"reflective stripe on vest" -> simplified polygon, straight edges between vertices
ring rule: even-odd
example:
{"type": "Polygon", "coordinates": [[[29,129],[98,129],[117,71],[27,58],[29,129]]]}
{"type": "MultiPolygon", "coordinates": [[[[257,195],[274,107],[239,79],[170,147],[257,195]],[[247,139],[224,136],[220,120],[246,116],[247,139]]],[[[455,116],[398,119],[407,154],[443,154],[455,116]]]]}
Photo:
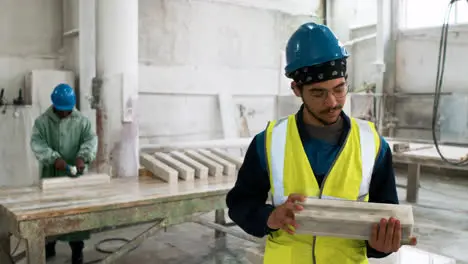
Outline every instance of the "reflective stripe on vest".
{"type": "MultiPolygon", "coordinates": [[[[271,180],[273,184],[271,186],[273,195],[272,199],[273,205],[277,206],[285,202],[288,196],[284,194],[284,173],[285,152],[288,128],[288,117],[281,119],[280,118],[272,130],[271,141],[270,168],[271,180]]],[[[364,120],[354,119],[358,125],[359,129],[360,150],[362,165],[362,178],[359,190],[359,195],[355,200],[364,201],[368,195],[370,183],[376,156],[376,144],[373,130],[370,123],[364,120]]],[[[342,199],[330,196],[322,195],[321,199],[342,199]]]]}
{"type": "MultiPolygon", "coordinates": [[[[297,193],[320,199],[335,199],[367,201],[372,172],[380,144],[380,138],[372,123],[351,118],[351,128],[341,149],[329,171],[319,186],[298,132],[295,114],[284,119],[270,122],[266,130],[266,154],[270,180],[270,189],[275,207],[282,204],[290,193],[297,193]]],[[[264,264],[368,264],[365,241],[361,240],[316,236],[301,234],[292,235],[280,229],[268,235],[265,251],[264,264]]]]}

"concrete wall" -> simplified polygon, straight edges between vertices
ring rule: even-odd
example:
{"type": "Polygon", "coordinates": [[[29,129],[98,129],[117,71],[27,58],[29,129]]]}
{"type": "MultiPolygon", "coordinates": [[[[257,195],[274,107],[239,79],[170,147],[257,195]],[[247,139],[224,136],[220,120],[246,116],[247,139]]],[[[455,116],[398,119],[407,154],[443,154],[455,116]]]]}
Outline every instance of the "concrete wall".
{"type": "MultiPolygon", "coordinates": [[[[376,81],[377,75],[377,70],[374,64],[376,59],[376,38],[367,38],[369,35],[376,34],[377,12],[377,1],[369,0],[330,0],[328,8],[329,12],[328,24],[343,43],[347,43],[357,39],[363,38],[364,40],[354,44],[346,46],[351,55],[348,60],[348,82],[352,91],[357,91],[376,81]]],[[[348,102],[351,106],[351,114],[357,117],[361,117],[365,115],[373,105],[372,98],[366,95],[361,95],[353,94],[348,102]]]]}
{"type": "Polygon", "coordinates": [[[0,89],[5,87],[5,96],[10,99],[17,96],[19,88],[23,88],[24,84],[24,77],[27,72],[33,69],[51,69],[60,68],[61,64],[59,59],[59,53],[62,46],[61,34],[62,32],[62,7],[61,0],[0,0],[0,34],[0,89]]]}
{"type": "MultiPolygon", "coordinates": [[[[221,137],[222,124],[216,95],[220,92],[233,93],[233,106],[244,108],[251,133],[255,133],[264,128],[267,120],[273,118],[276,112],[276,95],[278,91],[290,92],[284,85],[282,53],[289,35],[303,22],[317,20],[320,1],[290,0],[258,1],[232,1],[140,0],[140,102],[138,108],[142,143],[168,141],[215,138],[221,137]]],[[[33,69],[62,69],[73,70],[78,76],[80,67],[79,34],[74,34],[73,30],[79,27],[78,1],[68,0],[0,0],[0,25],[7,25],[0,28],[0,88],[6,88],[8,99],[16,96],[18,88],[24,86],[24,76],[33,69]],[[72,34],[64,36],[67,31],[72,34]]],[[[0,138],[18,146],[18,153],[29,151],[29,135],[21,136],[13,131],[29,131],[33,120],[38,114],[28,108],[20,111],[20,117],[27,116],[29,120],[15,119],[11,111],[6,119],[13,128],[1,131],[0,138]],[[15,143],[9,141],[9,132],[17,134],[15,143]]],[[[4,162],[0,165],[9,176],[3,176],[0,185],[27,185],[33,183],[36,177],[20,177],[28,172],[19,171],[7,156],[12,154],[9,148],[1,148],[0,153],[4,162]]],[[[33,166],[33,160],[23,161],[33,166]]],[[[86,94],[91,91],[79,91],[86,94]]],[[[93,115],[89,109],[87,115],[93,115]]],[[[239,117],[234,113],[233,118],[239,117]]]]}
{"type": "MultiPolygon", "coordinates": [[[[397,75],[398,73],[397,90],[400,92],[422,93],[433,92],[436,79],[436,74],[439,44],[441,33],[440,27],[428,28],[402,31],[399,37],[398,46],[397,75]]],[[[464,68],[468,55],[466,47],[468,43],[468,25],[457,25],[449,27],[451,32],[448,35],[448,45],[447,49],[444,88],[444,92],[466,92],[468,80],[468,75],[463,74],[460,70],[464,68]]]]}
{"type": "MultiPolygon", "coordinates": [[[[216,138],[222,137],[222,123],[217,94],[221,92],[231,94],[233,104],[236,109],[230,118],[240,119],[240,107],[244,110],[251,136],[264,128],[267,121],[277,116],[277,94],[286,95],[290,93],[289,82],[284,76],[284,50],[288,37],[301,24],[307,21],[321,21],[321,1],[289,0],[258,0],[254,1],[200,0],[193,1],[181,0],[140,0],[140,55],[140,95],[138,109],[141,143],[149,143],[216,138]]],[[[0,86],[7,88],[8,97],[13,97],[23,82],[24,76],[31,69],[56,68],[72,70],[78,75],[80,66],[79,61],[78,35],[73,33],[63,38],[63,34],[79,27],[78,1],[66,0],[38,0],[33,2],[24,0],[0,0],[0,19],[2,25],[13,25],[0,28],[0,37],[6,39],[0,43],[0,86]],[[35,5],[25,10],[22,5],[35,5]]],[[[333,28],[340,34],[346,34],[343,40],[366,34],[370,27],[352,29],[348,25],[372,24],[373,18],[357,19],[373,7],[371,2],[365,9],[360,0],[353,3],[358,6],[350,5],[352,16],[342,17],[340,6],[332,16],[343,18],[333,28]]],[[[370,72],[369,63],[373,60],[372,41],[353,46],[353,68],[361,70],[353,77],[360,83],[372,78],[372,74],[362,73],[362,68],[370,72]]],[[[19,126],[31,126],[30,122],[15,122],[19,126]]],[[[27,141],[22,141],[21,149],[28,149],[27,141]]],[[[297,109],[281,109],[281,113],[292,112],[297,109]]],[[[79,91],[88,95],[90,91],[79,91]]],[[[92,111],[86,114],[92,117],[92,111]]]]}
{"type": "MultiPolygon", "coordinates": [[[[41,69],[59,69],[63,67],[62,34],[63,30],[62,17],[62,0],[0,0],[0,89],[5,88],[5,96],[9,104],[18,96],[19,90],[25,87],[25,76],[29,71],[41,69]]],[[[3,171],[0,175],[0,186],[11,185],[27,185],[37,182],[37,165],[29,149],[29,141],[34,120],[38,116],[37,107],[21,107],[16,109],[11,106],[1,108],[0,115],[0,167],[3,171]]]]}
{"type": "MultiPolygon", "coordinates": [[[[377,1],[367,0],[329,0],[329,13],[328,24],[343,43],[347,43],[350,41],[368,36],[376,33],[377,13],[377,1]]],[[[352,45],[347,45],[347,48],[351,55],[349,59],[349,84],[356,90],[360,88],[367,83],[371,83],[375,81],[376,75],[376,70],[374,66],[376,55],[376,38],[370,38],[352,45]]]]}
{"type": "Polygon", "coordinates": [[[62,10],[63,14],[62,25],[64,35],[62,40],[63,46],[64,68],[73,71],[77,74],[79,74],[79,44],[78,31],[76,31],[79,27],[79,1],[73,0],[62,0],[62,10]]]}
{"type": "Polygon", "coordinates": [[[314,19],[310,16],[285,13],[295,11],[313,11],[319,9],[319,1],[270,1],[274,4],[272,8],[261,8],[260,1],[252,1],[249,7],[245,1],[229,1],[140,0],[140,92],[139,115],[141,144],[178,140],[194,140],[222,137],[221,117],[216,94],[225,92],[233,95],[234,104],[241,104],[247,107],[249,127],[252,133],[256,133],[265,127],[267,120],[275,117],[275,96],[280,89],[289,92],[288,88],[280,85],[283,78],[283,65],[281,59],[281,54],[291,33],[302,23],[314,19]]]}
{"type": "Polygon", "coordinates": [[[351,31],[355,28],[359,28],[368,25],[373,25],[377,23],[377,1],[373,0],[329,0],[330,4],[329,9],[330,18],[328,19],[328,23],[339,37],[342,42],[346,42],[352,38],[352,34],[351,31]]]}
{"type": "MultiPolygon", "coordinates": [[[[440,27],[429,28],[406,30],[400,33],[397,49],[397,82],[396,91],[402,93],[396,104],[396,115],[399,120],[397,132],[397,136],[430,139],[432,114],[433,98],[432,94],[435,88],[437,64],[441,31],[440,27]]],[[[467,48],[468,40],[468,25],[464,24],[449,27],[451,31],[448,35],[448,43],[444,82],[442,91],[456,93],[455,98],[467,98],[467,91],[468,75],[464,74],[465,62],[468,58],[467,48]]],[[[441,124],[446,128],[453,122],[462,123],[465,131],[467,129],[466,110],[466,103],[461,102],[453,112],[447,111],[451,105],[459,101],[445,95],[447,101],[441,103],[440,112],[448,112],[444,117],[446,121],[441,124]]],[[[468,142],[466,136],[461,142],[468,142]]]]}

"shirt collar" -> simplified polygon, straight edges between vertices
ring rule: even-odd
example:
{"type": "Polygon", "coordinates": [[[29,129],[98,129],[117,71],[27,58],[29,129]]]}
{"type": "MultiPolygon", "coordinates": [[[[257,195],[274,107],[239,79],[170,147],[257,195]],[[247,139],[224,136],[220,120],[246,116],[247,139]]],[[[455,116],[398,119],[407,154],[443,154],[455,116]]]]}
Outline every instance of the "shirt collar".
{"type": "MultiPolygon", "coordinates": [[[[304,105],[302,104],[299,110],[296,114],[296,120],[297,126],[299,133],[302,142],[309,140],[310,138],[306,130],[304,121],[303,120],[303,113],[304,105]]],[[[350,129],[351,125],[350,117],[345,114],[344,111],[341,111],[340,115],[343,119],[343,132],[341,136],[339,141],[341,146],[343,144],[347,136],[350,129]]]]}

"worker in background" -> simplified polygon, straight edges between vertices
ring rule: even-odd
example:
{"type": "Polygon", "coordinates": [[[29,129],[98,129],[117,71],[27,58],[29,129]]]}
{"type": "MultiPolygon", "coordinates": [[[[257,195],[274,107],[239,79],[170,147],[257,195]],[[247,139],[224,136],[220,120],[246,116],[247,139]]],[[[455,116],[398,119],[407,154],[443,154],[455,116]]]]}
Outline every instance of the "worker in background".
{"type": "MultiPolygon", "coordinates": [[[[326,26],[313,23],[305,23],[289,39],[286,49],[286,76],[292,80],[292,88],[295,95],[301,98],[303,103],[297,113],[269,123],[266,129],[255,136],[248,149],[235,185],[226,198],[230,218],[246,232],[257,237],[268,235],[265,249],[264,264],[366,264],[369,257],[381,258],[399,250],[401,237],[401,227],[397,218],[384,219],[374,225],[371,236],[368,241],[294,234],[297,224],[294,219],[294,213],[303,209],[296,201],[303,201],[307,197],[398,204],[398,200],[394,172],[392,166],[392,154],[387,142],[377,133],[373,123],[348,117],[342,110],[345,103],[348,90],[347,79],[347,61],[348,53],[330,29],[326,26]],[[271,204],[267,204],[267,198],[271,198],[271,204]]],[[[411,243],[416,245],[416,240],[411,237],[411,243]]]]}
{"type": "MultiPolygon", "coordinates": [[[[30,144],[31,148],[42,167],[41,178],[49,178],[67,176],[76,177],[82,174],[87,170],[87,166],[95,159],[97,150],[97,138],[92,129],[91,122],[77,110],[75,109],[76,97],[73,89],[68,84],[59,84],[54,90],[51,96],[52,106],[44,113],[35,120],[30,144]],[[71,168],[76,167],[77,174],[75,175],[71,168]]],[[[56,238],[48,238],[46,245],[46,260],[56,255],[55,249],[56,239],[59,240],[69,242],[72,252],[72,264],[82,264],[84,243],[83,241],[90,238],[89,232],[84,231],[63,235],[56,238]]]]}

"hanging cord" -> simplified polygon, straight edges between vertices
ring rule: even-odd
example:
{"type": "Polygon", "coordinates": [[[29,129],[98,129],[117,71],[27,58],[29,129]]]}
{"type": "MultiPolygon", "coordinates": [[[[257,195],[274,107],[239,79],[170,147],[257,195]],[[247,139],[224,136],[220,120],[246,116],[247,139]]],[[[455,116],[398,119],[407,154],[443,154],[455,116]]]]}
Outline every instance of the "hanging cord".
{"type": "Polygon", "coordinates": [[[457,162],[451,161],[444,157],[444,156],[441,152],[437,138],[436,132],[439,104],[443,82],[444,73],[445,69],[445,64],[447,44],[447,38],[449,26],[449,22],[451,11],[453,6],[458,0],[451,0],[448,6],[444,21],[442,28],[439,50],[437,70],[436,84],[435,89],[433,109],[432,122],[432,135],[435,147],[439,155],[443,161],[452,165],[457,166],[463,166],[468,165],[468,155],[457,162]]]}

